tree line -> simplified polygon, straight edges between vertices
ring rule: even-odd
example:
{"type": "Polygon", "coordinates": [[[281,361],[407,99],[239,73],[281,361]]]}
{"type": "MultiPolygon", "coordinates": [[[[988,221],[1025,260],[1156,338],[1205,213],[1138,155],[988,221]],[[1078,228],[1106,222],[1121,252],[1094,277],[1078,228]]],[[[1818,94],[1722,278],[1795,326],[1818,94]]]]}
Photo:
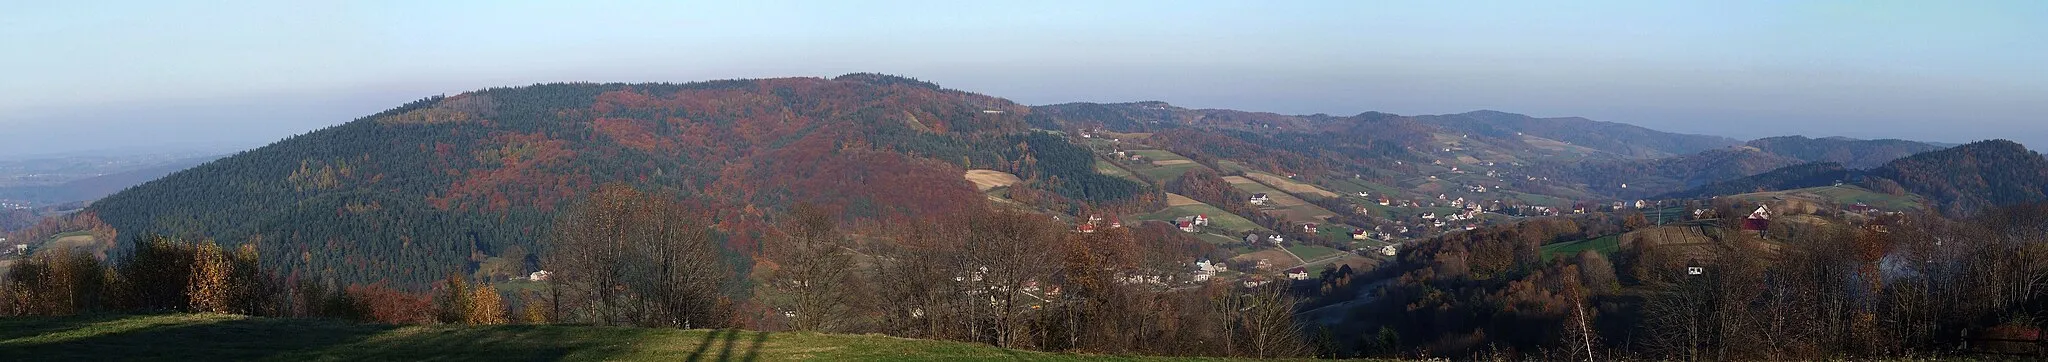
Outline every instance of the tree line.
{"type": "Polygon", "coordinates": [[[776,215],[752,266],[734,262],[737,252],[718,242],[726,235],[681,196],[614,183],[599,189],[557,218],[539,260],[549,275],[536,285],[449,275],[424,291],[408,292],[381,284],[338,283],[332,278],[267,273],[253,243],[226,246],[210,241],[152,235],[132,239],[131,252],[105,262],[87,255],[53,251],[22,262],[0,285],[0,312],[9,315],[64,315],[99,312],[212,312],[300,318],[334,318],[380,323],[555,323],[676,328],[739,328],[885,334],[906,337],[980,342],[1007,348],[1166,355],[1283,357],[1312,355],[1308,336],[1293,319],[1297,298],[1282,284],[1249,289],[1221,281],[1185,283],[1190,259],[1213,248],[1159,222],[1081,233],[1045,214],[1005,210],[984,210],[906,224],[887,232],[852,233],[842,227],[841,209],[804,203],[776,215]]]}

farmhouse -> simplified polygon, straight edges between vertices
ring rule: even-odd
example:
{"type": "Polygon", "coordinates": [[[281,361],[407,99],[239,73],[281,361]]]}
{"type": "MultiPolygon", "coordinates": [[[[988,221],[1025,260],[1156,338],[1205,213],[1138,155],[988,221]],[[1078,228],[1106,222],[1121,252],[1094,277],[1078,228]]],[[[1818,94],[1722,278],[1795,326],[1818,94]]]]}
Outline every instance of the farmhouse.
{"type": "Polygon", "coordinates": [[[1289,279],[1296,280],[1306,280],[1310,277],[1305,267],[1296,267],[1286,271],[1286,275],[1289,279]]]}
{"type": "Polygon", "coordinates": [[[527,279],[534,281],[546,281],[550,278],[552,274],[550,272],[543,270],[530,273],[527,279]]]}
{"type": "Polygon", "coordinates": [[[1302,225],[1304,232],[1313,234],[1318,232],[1318,223],[1306,223],[1302,225]]]}
{"type": "Polygon", "coordinates": [[[1255,193],[1249,200],[1250,203],[1254,205],[1263,205],[1270,200],[1266,193],[1255,193]]]}
{"type": "Polygon", "coordinates": [[[1191,221],[1180,221],[1175,224],[1181,231],[1190,233],[1194,233],[1199,231],[1199,230],[1194,222],[1190,220],[1191,221]]]}
{"type": "Polygon", "coordinates": [[[1388,256],[1396,256],[1398,253],[1398,244],[1389,244],[1382,247],[1379,252],[1383,255],[1388,256]]]}
{"type": "Polygon", "coordinates": [[[1354,240],[1368,240],[1370,237],[1370,233],[1368,230],[1360,229],[1358,230],[1354,230],[1351,234],[1351,238],[1354,240]]]}
{"type": "Polygon", "coordinates": [[[1772,213],[1769,209],[1767,205],[1761,205],[1753,213],[1746,217],[1742,224],[1742,230],[1761,233],[1767,230],[1772,213]]]}

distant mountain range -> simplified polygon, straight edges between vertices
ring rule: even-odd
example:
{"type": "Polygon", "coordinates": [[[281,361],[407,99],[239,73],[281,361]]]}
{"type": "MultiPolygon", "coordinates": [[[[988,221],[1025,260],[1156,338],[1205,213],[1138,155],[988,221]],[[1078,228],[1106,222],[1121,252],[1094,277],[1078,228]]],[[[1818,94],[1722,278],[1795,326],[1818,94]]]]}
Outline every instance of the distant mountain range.
{"type": "Polygon", "coordinates": [[[1786,136],[1766,138],[1750,141],[1746,145],[1768,152],[1810,162],[1829,162],[1838,163],[1849,168],[1867,169],[1877,167],[1893,160],[1920,153],[1942,149],[1947,147],[1927,143],[1892,139],[1880,140],[1862,140],[1840,137],[1831,137],[1815,139],[1798,136],[1786,136]]]}
{"type": "Polygon", "coordinates": [[[8,199],[32,202],[38,204],[51,204],[81,201],[91,201],[139,184],[165,176],[177,171],[193,167],[226,156],[206,156],[166,161],[153,166],[70,181],[55,185],[43,185],[0,187],[0,200],[8,199]]]}
{"type": "Polygon", "coordinates": [[[1532,136],[1567,142],[1631,158],[1657,158],[1689,154],[1741,144],[1741,141],[1724,137],[1671,133],[1620,123],[1596,121],[1577,117],[1539,118],[1518,114],[1486,110],[1458,114],[1415,117],[1418,121],[1463,132],[1495,138],[1513,139],[1532,136]]]}

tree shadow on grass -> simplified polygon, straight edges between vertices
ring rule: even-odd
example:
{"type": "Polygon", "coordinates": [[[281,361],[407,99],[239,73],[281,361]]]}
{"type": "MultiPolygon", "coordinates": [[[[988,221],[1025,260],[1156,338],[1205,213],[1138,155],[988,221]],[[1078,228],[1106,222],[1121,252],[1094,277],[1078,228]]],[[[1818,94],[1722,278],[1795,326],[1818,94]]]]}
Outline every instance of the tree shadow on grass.
{"type": "Polygon", "coordinates": [[[7,335],[35,333],[34,338],[9,339],[0,345],[0,360],[18,361],[35,360],[90,361],[99,360],[242,360],[261,359],[292,351],[315,349],[354,342],[394,328],[389,326],[354,324],[335,321],[221,317],[217,318],[129,317],[79,317],[33,322],[33,331],[7,331],[7,335]]]}
{"type": "MultiPolygon", "coordinates": [[[[0,341],[0,361],[200,360],[211,361],[267,360],[294,361],[474,360],[513,361],[606,360],[658,352],[659,348],[646,349],[683,338],[675,334],[637,328],[574,326],[396,326],[331,320],[251,318],[213,315],[168,315],[164,316],[96,316],[38,319],[0,319],[0,336],[12,336],[0,341]]],[[[708,330],[688,357],[690,361],[754,361],[768,338],[768,333],[756,332],[741,356],[742,330],[708,330]]]]}
{"type": "Polygon", "coordinates": [[[744,355],[735,355],[735,350],[741,338],[741,331],[733,329],[709,330],[690,355],[685,360],[690,362],[713,361],[726,362],[738,360],[750,362],[758,360],[761,347],[769,337],[767,332],[755,332],[744,355]],[[716,354],[707,354],[714,343],[722,346],[716,354]]]}
{"type": "Polygon", "coordinates": [[[122,319],[129,316],[115,315],[88,315],[69,317],[15,317],[0,319],[0,342],[4,342],[17,339],[49,334],[54,332],[78,329],[87,326],[122,319]]]}
{"type": "Polygon", "coordinates": [[[223,316],[194,318],[188,315],[160,317],[80,317],[39,320],[0,320],[0,326],[10,327],[2,334],[18,337],[0,342],[0,361],[77,361],[128,360],[221,361],[262,360],[295,361],[324,360],[366,361],[403,360],[463,361],[468,360],[514,361],[605,360],[631,352],[649,334],[631,329],[598,327],[524,326],[427,326],[405,327],[331,320],[250,318],[223,316]]]}

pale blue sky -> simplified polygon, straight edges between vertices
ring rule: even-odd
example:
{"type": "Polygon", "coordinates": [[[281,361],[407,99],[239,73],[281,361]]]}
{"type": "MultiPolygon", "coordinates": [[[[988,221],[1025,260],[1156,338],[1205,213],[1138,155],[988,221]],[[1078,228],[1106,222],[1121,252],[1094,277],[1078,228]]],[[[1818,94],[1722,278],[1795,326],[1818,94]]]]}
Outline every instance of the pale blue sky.
{"type": "Polygon", "coordinates": [[[1190,107],[1346,115],[1372,110],[1406,114],[1436,114],[1491,109],[1542,116],[1582,116],[1672,131],[1749,138],[1789,134],[1948,141],[2006,138],[2048,149],[2048,1],[1658,1],[1538,2],[1517,1],[1143,2],[1104,1],[696,2],[664,1],[0,1],[0,154],[109,146],[57,141],[88,136],[121,146],[177,145],[246,147],[348,120],[427,95],[551,81],[674,81],[787,76],[829,76],[862,70],[898,74],[1032,104],[1162,100],[1190,107]]]}

